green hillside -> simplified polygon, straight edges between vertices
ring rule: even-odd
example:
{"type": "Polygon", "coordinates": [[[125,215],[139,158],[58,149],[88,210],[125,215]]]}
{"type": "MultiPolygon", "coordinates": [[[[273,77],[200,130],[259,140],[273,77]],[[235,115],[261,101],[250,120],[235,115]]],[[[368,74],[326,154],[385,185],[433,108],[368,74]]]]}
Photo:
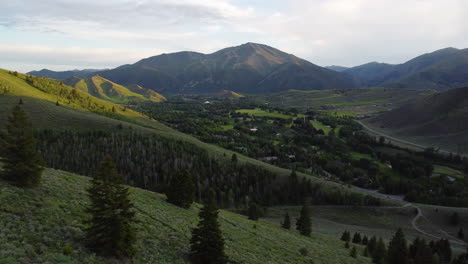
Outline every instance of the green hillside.
{"type": "MultiPolygon", "coordinates": [[[[0,263],[111,263],[111,261],[94,256],[82,246],[83,228],[82,220],[86,218],[84,209],[88,201],[86,193],[89,178],[46,168],[41,186],[35,189],[20,189],[0,181],[0,263]]],[[[222,211],[220,215],[220,220],[226,243],[226,252],[231,260],[238,263],[370,263],[370,259],[359,256],[355,259],[349,257],[349,252],[338,239],[313,233],[311,238],[300,236],[297,231],[287,231],[272,223],[264,221],[253,222],[238,214],[222,211]],[[302,247],[308,250],[308,256],[302,256],[299,251],[302,247]]],[[[188,252],[191,228],[196,226],[197,221],[198,204],[187,210],[181,209],[166,202],[163,195],[131,187],[131,198],[135,204],[138,233],[137,254],[133,263],[183,263],[188,252]]]]}
{"type": "MultiPolygon", "coordinates": [[[[24,102],[23,107],[30,118],[35,128],[42,129],[71,129],[75,131],[90,131],[100,130],[121,132],[117,129],[120,125],[125,127],[122,133],[129,131],[145,134],[152,134],[187,143],[207,152],[210,156],[223,162],[228,162],[234,152],[211,144],[205,143],[191,136],[179,132],[141,114],[112,103],[96,98],[70,87],[48,79],[36,77],[48,84],[40,90],[30,85],[26,80],[26,75],[19,74],[18,78],[4,70],[0,70],[0,122],[0,127],[3,125],[13,106],[18,103],[20,99],[24,102]],[[72,93],[79,95],[78,99],[74,100],[66,99],[72,93]],[[58,97],[59,106],[55,105],[58,97]],[[116,112],[111,112],[113,107],[116,112]]],[[[270,172],[276,183],[284,182],[291,172],[289,169],[280,168],[275,166],[237,153],[239,162],[257,166],[270,172]]],[[[352,194],[364,197],[364,195],[341,184],[329,181],[309,175],[298,173],[298,175],[311,180],[312,184],[318,184],[322,188],[322,192],[345,195],[352,194]]]]}
{"type": "Polygon", "coordinates": [[[64,81],[64,83],[84,92],[88,93],[98,98],[111,102],[121,104],[125,104],[148,101],[151,102],[160,102],[166,100],[166,98],[154,91],[142,87],[138,85],[129,85],[126,87],[113,82],[98,75],[87,78],[72,77],[64,81]]]}

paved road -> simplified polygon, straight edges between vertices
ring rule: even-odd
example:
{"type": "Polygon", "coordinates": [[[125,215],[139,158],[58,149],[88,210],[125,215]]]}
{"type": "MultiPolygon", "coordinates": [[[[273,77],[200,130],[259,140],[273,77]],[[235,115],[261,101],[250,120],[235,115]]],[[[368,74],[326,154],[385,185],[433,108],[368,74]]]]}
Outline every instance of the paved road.
{"type": "MultiPolygon", "coordinates": [[[[383,133],[375,130],[369,127],[362,122],[358,120],[354,120],[357,122],[361,125],[367,130],[371,132],[379,135],[392,140],[398,142],[414,146],[422,149],[426,149],[428,147],[426,146],[399,139],[383,133]]],[[[439,152],[450,154],[451,153],[455,155],[457,155],[457,153],[455,153],[448,151],[439,149],[439,152]]],[[[468,155],[460,155],[463,157],[468,157],[468,155]]]]}

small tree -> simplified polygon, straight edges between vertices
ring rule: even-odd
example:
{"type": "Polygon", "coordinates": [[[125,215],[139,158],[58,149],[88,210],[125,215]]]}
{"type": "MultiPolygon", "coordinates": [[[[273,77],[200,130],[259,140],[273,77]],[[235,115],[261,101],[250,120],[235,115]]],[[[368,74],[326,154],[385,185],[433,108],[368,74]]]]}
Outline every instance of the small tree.
{"type": "Polygon", "coordinates": [[[232,154],[231,158],[231,162],[235,164],[237,163],[238,159],[236,154],[234,154],[236,153],[232,154]]]}
{"type": "Polygon", "coordinates": [[[197,226],[192,232],[190,255],[190,260],[195,264],[223,264],[227,263],[228,259],[224,251],[224,241],[218,220],[218,210],[216,204],[215,195],[212,190],[208,196],[208,197],[199,213],[200,221],[197,226]]]}
{"type": "Polygon", "coordinates": [[[356,232],[353,237],[352,242],[357,244],[361,243],[361,238],[360,233],[358,233],[356,232]]]}
{"type": "Polygon", "coordinates": [[[384,262],[385,257],[386,253],[386,248],[382,238],[379,238],[378,243],[377,241],[376,246],[373,253],[372,252],[372,257],[373,263],[378,264],[383,264],[384,262]]]}
{"type": "Polygon", "coordinates": [[[290,229],[291,226],[290,217],[288,213],[286,213],[284,217],[284,220],[282,224],[282,228],[286,229],[290,229]]]}
{"type": "Polygon", "coordinates": [[[302,208],[300,214],[300,216],[296,223],[296,228],[300,233],[301,234],[305,236],[310,236],[312,230],[311,225],[311,221],[310,210],[308,204],[306,203],[302,208]]]}
{"type": "Polygon", "coordinates": [[[345,230],[342,235],[341,238],[342,242],[343,241],[349,242],[350,240],[350,235],[349,231],[345,230]]]}
{"type": "Polygon", "coordinates": [[[171,179],[166,193],[168,201],[169,202],[177,206],[184,208],[189,208],[193,202],[195,198],[195,186],[193,182],[192,176],[190,175],[189,171],[185,170],[181,170],[176,172],[171,179]]]}
{"type": "Polygon", "coordinates": [[[455,212],[451,215],[450,220],[451,225],[455,226],[459,225],[459,216],[458,212],[455,212]]]}
{"type": "Polygon", "coordinates": [[[460,228],[458,232],[458,238],[463,240],[464,238],[464,232],[463,228],[460,228]]]}
{"type": "Polygon", "coordinates": [[[357,251],[355,246],[353,246],[350,252],[350,256],[353,258],[357,258],[357,251]]]}
{"type": "Polygon", "coordinates": [[[363,237],[361,242],[362,242],[363,245],[367,245],[368,243],[368,238],[365,234],[364,237],[363,237]]]}
{"type": "Polygon", "coordinates": [[[251,202],[248,209],[248,219],[250,220],[257,221],[259,218],[261,214],[261,209],[255,202],[251,202]]]}
{"type": "Polygon", "coordinates": [[[373,236],[369,241],[366,248],[368,249],[370,255],[373,255],[373,253],[377,246],[377,240],[375,236],[373,236]]]}
{"type": "Polygon", "coordinates": [[[88,190],[88,194],[91,202],[86,211],[92,216],[89,220],[85,221],[87,227],[85,231],[87,245],[91,250],[100,255],[123,259],[132,257],[135,253],[136,231],[133,226],[135,215],[132,209],[133,205],[129,198],[129,189],[122,185],[123,177],[118,172],[111,158],[107,156],[93,175],[91,186],[88,190]]]}
{"type": "Polygon", "coordinates": [[[407,244],[404,234],[401,228],[399,228],[393,237],[389,244],[387,253],[386,258],[386,264],[407,264],[409,261],[409,254],[407,244]]]}
{"type": "Polygon", "coordinates": [[[350,246],[349,242],[347,241],[346,241],[344,246],[345,248],[349,248],[350,246]]]}
{"type": "Polygon", "coordinates": [[[33,187],[39,185],[43,168],[39,165],[41,160],[39,154],[36,150],[36,141],[33,135],[32,126],[28,119],[26,114],[18,104],[12,111],[12,115],[8,118],[5,129],[7,133],[2,133],[0,140],[0,149],[3,153],[3,156],[0,161],[4,163],[2,178],[6,180],[11,181],[16,185],[22,187],[33,187]]]}

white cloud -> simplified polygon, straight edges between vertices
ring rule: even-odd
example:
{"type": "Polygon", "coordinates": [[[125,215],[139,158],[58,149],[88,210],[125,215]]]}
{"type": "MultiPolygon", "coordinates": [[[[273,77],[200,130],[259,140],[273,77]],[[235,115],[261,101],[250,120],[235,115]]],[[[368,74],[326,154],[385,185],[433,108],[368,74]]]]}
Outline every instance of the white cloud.
{"type": "Polygon", "coordinates": [[[464,11],[468,9],[468,2],[464,0],[302,0],[276,1],[252,1],[250,7],[236,0],[82,0],[16,0],[0,2],[2,13],[0,20],[0,29],[8,30],[9,34],[0,35],[1,46],[0,57],[9,56],[11,62],[17,61],[39,63],[43,60],[61,65],[92,64],[114,66],[118,63],[130,63],[141,58],[160,53],[182,50],[193,50],[208,53],[224,47],[236,45],[249,41],[264,43],[297,55],[320,65],[337,64],[349,66],[375,60],[398,63],[423,53],[450,46],[462,48],[468,47],[468,25],[464,20],[464,11]],[[42,40],[34,39],[37,35],[44,36],[42,40]],[[52,45],[55,52],[47,50],[52,45]],[[26,41],[26,37],[35,35],[26,41]],[[16,58],[7,54],[15,54],[16,58]]]}

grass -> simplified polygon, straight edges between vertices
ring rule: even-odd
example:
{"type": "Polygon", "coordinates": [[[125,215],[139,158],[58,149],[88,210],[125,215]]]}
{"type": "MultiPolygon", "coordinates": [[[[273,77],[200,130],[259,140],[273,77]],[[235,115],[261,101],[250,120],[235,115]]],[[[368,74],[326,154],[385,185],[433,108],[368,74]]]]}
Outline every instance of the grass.
{"type": "MultiPolygon", "coordinates": [[[[111,263],[113,261],[94,256],[82,245],[84,226],[82,222],[87,216],[84,211],[88,201],[86,190],[89,183],[88,178],[52,169],[45,169],[41,186],[35,189],[20,189],[0,181],[0,256],[0,263],[111,263]]],[[[370,263],[370,259],[359,256],[357,259],[350,258],[348,250],[343,247],[343,243],[336,238],[314,232],[310,238],[299,235],[297,231],[281,229],[277,223],[262,220],[255,222],[248,220],[244,216],[221,210],[220,221],[226,243],[226,251],[230,259],[236,263],[313,263],[370,263]],[[298,251],[305,247],[309,252],[309,256],[302,256],[298,251]]],[[[189,251],[189,242],[191,229],[196,226],[198,219],[197,215],[200,206],[196,205],[187,210],[176,207],[166,202],[163,195],[131,187],[131,198],[135,205],[138,233],[137,253],[133,263],[185,263],[184,259],[189,251]]]]}
{"type": "Polygon", "coordinates": [[[314,128],[318,130],[322,129],[327,136],[332,129],[331,127],[325,125],[319,121],[315,120],[312,120],[310,121],[314,128]]]}
{"type": "Polygon", "coordinates": [[[292,118],[294,117],[289,115],[288,115],[277,112],[268,112],[257,108],[255,109],[242,109],[236,110],[236,112],[244,114],[247,114],[251,116],[272,117],[281,118],[285,119],[292,118]]]}
{"type": "Polygon", "coordinates": [[[458,170],[448,167],[440,165],[434,165],[434,169],[433,173],[450,176],[454,177],[458,179],[463,179],[466,175],[462,172],[458,170]]]}

